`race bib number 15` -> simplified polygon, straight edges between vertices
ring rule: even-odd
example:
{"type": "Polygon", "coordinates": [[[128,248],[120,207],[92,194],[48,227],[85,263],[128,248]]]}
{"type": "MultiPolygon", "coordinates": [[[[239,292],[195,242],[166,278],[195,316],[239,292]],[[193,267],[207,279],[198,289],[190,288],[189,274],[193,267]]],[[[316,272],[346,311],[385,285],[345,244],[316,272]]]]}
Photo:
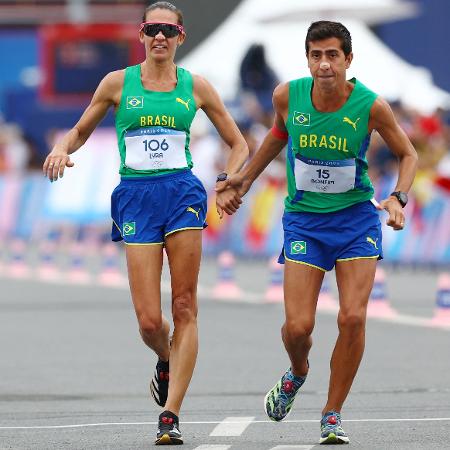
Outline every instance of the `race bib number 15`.
{"type": "Polygon", "coordinates": [[[354,188],[355,184],[356,170],[355,159],[336,160],[330,161],[296,157],[295,161],[295,177],[297,190],[313,192],[332,193],[341,193],[346,192],[354,188]]]}

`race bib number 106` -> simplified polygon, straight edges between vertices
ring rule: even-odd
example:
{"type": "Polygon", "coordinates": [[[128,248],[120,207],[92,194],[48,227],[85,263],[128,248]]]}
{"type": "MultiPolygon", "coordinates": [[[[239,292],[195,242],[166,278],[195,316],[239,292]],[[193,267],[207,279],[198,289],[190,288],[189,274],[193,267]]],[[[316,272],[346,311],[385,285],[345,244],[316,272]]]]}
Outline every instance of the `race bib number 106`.
{"type": "Polygon", "coordinates": [[[185,151],[186,137],[186,132],[160,127],[150,127],[126,132],[125,137],[125,144],[126,150],[125,165],[131,169],[140,170],[169,169],[174,169],[188,167],[185,151]]]}

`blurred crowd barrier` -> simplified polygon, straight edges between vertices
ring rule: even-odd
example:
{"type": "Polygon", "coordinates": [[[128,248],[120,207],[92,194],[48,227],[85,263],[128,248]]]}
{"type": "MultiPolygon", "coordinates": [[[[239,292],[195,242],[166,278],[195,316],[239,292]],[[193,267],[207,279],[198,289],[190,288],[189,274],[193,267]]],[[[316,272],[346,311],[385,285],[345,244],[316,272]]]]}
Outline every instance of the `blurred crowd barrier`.
{"type": "MultiPolygon", "coordinates": [[[[143,49],[135,39],[135,25],[112,28],[92,24],[88,26],[46,25],[39,32],[23,35],[11,29],[0,41],[6,49],[13,48],[20,61],[6,64],[0,78],[4,85],[0,92],[0,253],[7,266],[11,261],[20,273],[24,251],[39,264],[49,260],[52,254],[59,255],[73,269],[76,279],[83,256],[105,254],[105,267],[109,267],[113,247],[108,243],[111,226],[110,215],[110,194],[119,181],[118,169],[119,163],[113,113],[109,113],[80,151],[71,156],[76,166],[65,171],[64,178],[52,184],[42,175],[42,164],[53,143],[64,134],[64,130],[76,123],[95,87],[106,71],[142,61],[143,49]],[[45,57],[38,61],[38,42],[45,57]]],[[[383,249],[386,260],[393,263],[421,265],[444,265],[450,262],[450,112],[438,109],[431,114],[408,109],[400,103],[391,101],[394,115],[419,154],[419,168],[406,210],[406,228],[401,232],[395,232],[384,225],[383,249]]],[[[204,114],[199,111],[193,124],[190,144],[195,164],[194,172],[201,180],[209,193],[208,226],[203,235],[205,253],[214,256],[230,250],[235,256],[271,258],[280,253],[283,240],[281,220],[286,189],[284,151],[270,164],[248,193],[238,213],[220,220],[216,212],[214,189],[216,174],[225,170],[227,150],[204,114]]],[[[248,143],[251,157],[256,151],[273,122],[272,92],[280,80],[266,59],[264,45],[255,43],[249,47],[241,62],[234,97],[226,99],[228,107],[248,143]]],[[[374,131],[367,155],[370,175],[375,187],[376,200],[384,199],[394,190],[398,169],[397,160],[378,134],[374,131]]],[[[381,211],[381,221],[385,223],[386,213],[381,211]]]]}
{"type": "MultiPolygon", "coordinates": [[[[67,169],[64,178],[55,183],[50,183],[39,170],[10,170],[0,175],[0,235],[3,251],[7,250],[12,255],[25,247],[40,249],[46,246],[61,246],[73,252],[76,266],[76,258],[108,242],[111,225],[110,216],[110,194],[119,180],[117,172],[119,163],[114,129],[102,128],[94,133],[81,151],[73,155],[74,168],[67,169]]],[[[280,253],[283,240],[281,221],[283,210],[283,201],[286,194],[284,159],[282,155],[271,164],[250,190],[237,214],[220,220],[215,209],[214,181],[226,153],[222,148],[218,138],[207,133],[199,134],[194,133],[192,143],[193,154],[196,164],[194,171],[203,182],[209,193],[208,226],[204,233],[204,252],[209,255],[217,255],[227,249],[237,256],[269,258],[280,253]]],[[[445,170],[430,170],[421,169],[412,190],[406,210],[407,223],[403,232],[395,232],[384,225],[388,214],[384,212],[379,213],[384,227],[383,247],[386,260],[393,263],[420,265],[445,265],[450,263],[450,176],[445,175],[445,170]]],[[[394,189],[397,175],[395,170],[373,171],[376,200],[382,200],[394,189]]],[[[253,130],[255,140],[258,133],[263,134],[265,130],[253,130]]],[[[444,157],[441,162],[445,167],[447,163],[444,157]]]]}

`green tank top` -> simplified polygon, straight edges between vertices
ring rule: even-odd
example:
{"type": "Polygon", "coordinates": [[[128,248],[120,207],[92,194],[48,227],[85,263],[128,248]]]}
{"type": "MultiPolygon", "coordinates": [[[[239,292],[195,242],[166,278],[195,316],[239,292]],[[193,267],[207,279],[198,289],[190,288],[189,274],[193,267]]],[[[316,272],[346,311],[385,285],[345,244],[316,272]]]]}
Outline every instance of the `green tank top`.
{"type": "Polygon", "coordinates": [[[194,166],[189,148],[190,136],[190,127],[196,112],[196,106],[193,94],[193,79],[191,73],[177,66],[177,84],[175,89],[169,92],[160,92],[147,90],[143,87],[141,79],[141,64],[125,68],[124,84],[120,104],[116,111],[115,123],[120,157],[120,174],[125,177],[137,177],[159,175],[176,172],[194,166]]]}
{"type": "Polygon", "coordinates": [[[367,166],[366,154],[370,140],[368,125],[370,110],[377,95],[354,78],[349,81],[354,84],[354,88],[345,104],[336,112],[319,112],[314,108],[311,98],[313,78],[307,77],[291,81],[289,85],[289,102],[286,126],[289,135],[287,154],[287,167],[288,195],[285,200],[285,210],[291,212],[304,211],[322,213],[336,211],[373,198],[373,187],[367,173],[367,166]]]}

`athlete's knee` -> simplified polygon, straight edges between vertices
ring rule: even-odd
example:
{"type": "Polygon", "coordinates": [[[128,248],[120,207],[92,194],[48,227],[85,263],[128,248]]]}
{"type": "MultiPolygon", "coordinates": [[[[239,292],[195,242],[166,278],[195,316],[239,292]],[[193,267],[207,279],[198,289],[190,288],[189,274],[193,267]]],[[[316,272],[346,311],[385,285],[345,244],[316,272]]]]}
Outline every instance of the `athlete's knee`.
{"type": "Polygon", "coordinates": [[[144,313],[138,315],[139,328],[141,335],[149,336],[160,331],[162,328],[163,324],[161,315],[156,316],[152,316],[144,313]]]}
{"type": "Polygon", "coordinates": [[[314,327],[314,320],[301,320],[303,321],[295,320],[287,320],[283,327],[283,331],[288,339],[297,340],[308,338],[312,334],[314,327]]]}
{"type": "Polygon", "coordinates": [[[172,311],[174,323],[177,324],[188,323],[196,320],[197,316],[197,307],[194,294],[188,291],[178,295],[173,296],[172,301],[172,311]]]}
{"type": "Polygon", "coordinates": [[[362,332],[365,328],[366,319],[366,315],[364,311],[358,312],[351,311],[347,312],[343,312],[341,311],[338,316],[338,326],[340,331],[353,333],[357,333],[362,332]]]}

